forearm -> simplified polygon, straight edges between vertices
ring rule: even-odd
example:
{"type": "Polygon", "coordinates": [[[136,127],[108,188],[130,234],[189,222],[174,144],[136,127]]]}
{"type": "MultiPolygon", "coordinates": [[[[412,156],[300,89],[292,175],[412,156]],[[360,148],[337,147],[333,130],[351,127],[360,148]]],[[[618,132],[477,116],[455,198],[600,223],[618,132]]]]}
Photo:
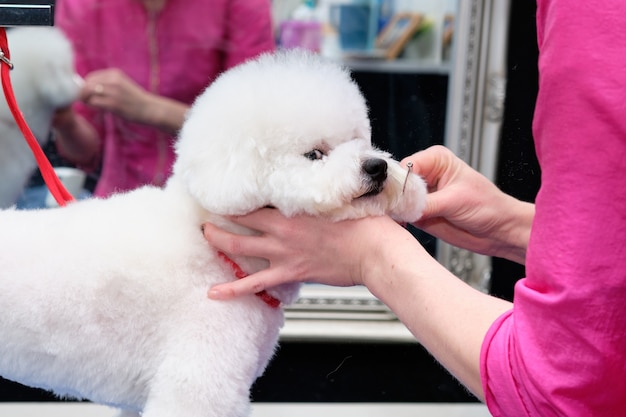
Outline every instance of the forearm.
{"type": "Polygon", "coordinates": [[[150,125],[171,135],[176,135],[184,123],[189,106],[181,102],[168,98],[151,94],[141,114],[141,122],[145,124],[150,125]]]}
{"type": "Polygon", "coordinates": [[[483,396],[480,374],[480,351],[484,337],[491,324],[503,313],[511,308],[510,303],[494,298],[475,290],[453,275],[429,255],[411,235],[407,233],[402,239],[389,238],[389,244],[382,243],[380,250],[365,264],[363,272],[365,278],[364,282],[371,292],[391,308],[417,339],[421,343],[456,377],[471,391],[482,400],[483,396]]]}

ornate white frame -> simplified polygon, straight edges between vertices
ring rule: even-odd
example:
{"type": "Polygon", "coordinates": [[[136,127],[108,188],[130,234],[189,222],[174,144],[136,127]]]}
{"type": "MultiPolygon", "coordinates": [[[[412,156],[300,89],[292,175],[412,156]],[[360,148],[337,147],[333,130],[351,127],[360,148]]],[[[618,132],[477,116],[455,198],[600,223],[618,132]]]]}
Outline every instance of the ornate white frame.
{"type": "MultiPolygon", "coordinates": [[[[490,179],[494,181],[500,132],[503,114],[506,83],[506,56],[510,0],[460,0],[453,55],[454,61],[449,90],[445,144],[462,159],[490,179]]],[[[479,255],[460,249],[439,241],[437,251],[439,260],[464,281],[481,290],[488,291],[491,273],[491,262],[489,257],[479,255]]]]}
{"type": "MultiPolygon", "coordinates": [[[[461,158],[492,180],[495,176],[496,160],[503,111],[506,80],[506,55],[510,0],[459,0],[451,55],[452,59],[449,82],[445,144],[461,158]]],[[[286,324],[281,334],[282,340],[349,340],[398,342],[415,341],[411,334],[387,308],[364,288],[337,288],[315,285],[306,285],[303,289],[299,301],[286,309],[286,324]]],[[[490,258],[472,253],[438,241],[437,259],[462,280],[483,291],[488,291],[491,272],[490,258]]]]}

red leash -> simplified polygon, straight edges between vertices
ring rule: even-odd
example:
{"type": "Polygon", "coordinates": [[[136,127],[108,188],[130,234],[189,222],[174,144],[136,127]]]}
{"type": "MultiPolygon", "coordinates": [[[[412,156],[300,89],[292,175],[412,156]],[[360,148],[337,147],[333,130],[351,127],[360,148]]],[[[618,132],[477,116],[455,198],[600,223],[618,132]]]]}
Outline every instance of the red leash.
{"type": "MultiPolygon", "coordinates": [[[[218,256],[231,267],[236,277],[240,279],[247,277],[249,275],[244,271],[243,271],[239,265],[222,252],[218,252],[218,256]]],[[[280,300],[277,299],[269,294],[264,290],[263,290],[255,294],[259,297],[268,305],[273,308],[278,308],[281,304],[280,300]]]]}
{"type": "Polygon", "coordinates": [[[9,107],[17,124],[25,138],[27,143],[34,155],[44,180],[54,198],[60,206],[64,206],[66,203],[74,200],[73,196],[64,187],[26,122],[22,113],[19,109],[12,87],[10,77],[10,70],[14,67],[10,60],[10,55],[5,27],[0,27],[0,67],[3,91],[9,107]]]}

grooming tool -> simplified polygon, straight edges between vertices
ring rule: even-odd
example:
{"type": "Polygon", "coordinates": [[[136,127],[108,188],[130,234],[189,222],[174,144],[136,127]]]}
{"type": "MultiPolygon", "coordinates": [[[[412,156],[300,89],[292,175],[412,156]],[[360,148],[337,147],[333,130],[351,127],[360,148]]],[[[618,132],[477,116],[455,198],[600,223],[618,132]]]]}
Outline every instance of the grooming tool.
{"type": "Polygon", "coordinates": [[[413,163],[409,161],[406,165],[407,167],[407,173],[404,182],[402,190],[402,193],[404,193],[408,180],[410,174],[412,173],[413,163]]]}

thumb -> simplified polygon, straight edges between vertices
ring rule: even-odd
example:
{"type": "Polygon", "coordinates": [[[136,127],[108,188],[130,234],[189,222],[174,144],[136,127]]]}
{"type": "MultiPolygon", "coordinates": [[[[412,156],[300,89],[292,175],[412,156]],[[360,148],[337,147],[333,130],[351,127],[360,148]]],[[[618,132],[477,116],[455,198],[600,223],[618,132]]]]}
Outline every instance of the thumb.
{"type": "Polygon", "coordinates": [[[455,166],[455,160],[456,156],[448,149],[440,145],[435,145],[428,148],[403,159],[401,164],[405,165],[410,161],[413,165],[413,172],[421,176],[427,183],[429,189],[436,189],[440,180],[447,174],[447,172],[455,166]]]}
{"type": "Polygon", "coordinates": [[[444,218],[449,218],[454,217],[458,209],[457,194],[454,190],[455,187],[449,187],[439,190],[431,191],[426,197],[426,202],[421,219],[420,220],[435,218],[439,217],[444,218]]]}

